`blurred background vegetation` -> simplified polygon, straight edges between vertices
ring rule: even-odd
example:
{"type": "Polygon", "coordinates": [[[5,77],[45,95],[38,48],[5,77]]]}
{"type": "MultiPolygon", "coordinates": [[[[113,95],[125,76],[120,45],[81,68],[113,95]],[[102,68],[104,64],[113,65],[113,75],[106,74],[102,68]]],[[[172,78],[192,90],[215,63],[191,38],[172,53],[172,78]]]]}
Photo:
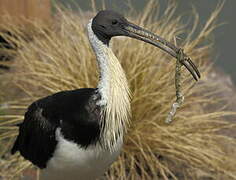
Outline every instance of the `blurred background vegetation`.
{"type": "MultiPolygon", "coordinates": [[[[223,25],[214,31],[214,36],[207,37],[215,40],[214,56],[213,61],[221,68],[232,77],[233,80],[236,84],[236,73],[235,69],[236,65],[235,50],[236,34],[235,36],[236,28],[236,23],[235,19],[236,15],[236,0],[214,0],[216,1],[208,0],[181,0],[176,2],[179,4],[176,10],[176,14],[186,14],[192,11],[193,6],[199,14],[199,19],[200,23],[197,29],[196,33],[201,29],[211,13],[215,8],[219,2],[224,2],[224,6],[218,18],[219,24],[223,22],[223,25]]],[[[97,6],[101,7],[103,2],[110,8],[118,11],[123,13],[127,12],[129,8],[127,0],[121,1],[111,0],[95,1],[97,6]]],[[[91,9],[91,5],[90,1],[78,0],[52,0],[53,4],[55,5],[61,2],[64,6],[69,7],[76,11],[78,10],[74,4],[79,4],[79,7],[84,10],[88,10],[91,9]]],[[[149,0],[130,0],[131,4],[136,11],[141,12],[149,0]]],[[[163,13],[169,1],[163,0],[157,1],[161,4],[160,8],[160,12],[163,13]]],[[[186,17],[182,19],[185,23],[189,17],[186,17]]],[[[192,26],[190,22],[189,27],[192,26]]],[[[185,38],[181,36],[181,38],[185,38]]]]}
{"type": "MultiPolygon", "coordinates": [[[[159,1],[131,1],[131,3],[120,1],[104,1],[108,7],[124,13],[131,21],[149,29],[172,42],[178,37],[177,44],[184,48],[199,68],[202,74],[202,79],[196,84],[185,70],[183,80],[186,100],[183,106],[178,112],[174,122],[170,125],[166,125],[164,121],[171,104],[175,100],[174,79],[174,63],[169,56],[151,46],[128,39],[119,38],[113,41],[113,49],[126,72],[133,95],[132,106],[132,124],[125,141],[125,145],[121,155],[104,177],[104,179],[156,179],[165,180],[172,179],[187,180],[192,179],[203,180],[207,179],[216,180],[231,180],[236,179],[236,174],[235,105],[235,93],[233,85],[228,82],[225,74],[218,71],[214,64],[219,57],[215,49],[219,37],[215,28],[222,22],[219,18],[225,11],[225,7],[229,1],[224,6],[215,1],[210,3],[205,2],[204,10],[206,14],[202,13],[203,8],[198,6],[204,1],[190,1],[196,5],[196,10],[190,7],[191,3],[182,4],[183,1],[159,1]]],[[[35,169],[28,161],[24,161],[18,154],[11,156],[9,151],[18,132],[15,125],[22,120],[27,107],[32,101],[58,91],[86,87],[96,87],[98,73],[94,54],[90,47],[85,30],[85,26],[89,18],[94,16],[98,9],[104,8],[100,1],[59,1],[68,8],[57,7],[58,1],[53,0],[54,17],[50,26],[35,22],[29,22],[28,28],[16,26],[8,21],[0,27],[7,29],[9,33],[0,32],[0,35],[18,49],[7,50],[7,54],[14,57],[9,71],[4,71],[0,76],[0,91],[2,95],[0,121],[0,179],[18,179],[28,176],[32,178],[37,177],[35,169]]],[[[228,56],[226,62],[231,60],[228,56]]]]}

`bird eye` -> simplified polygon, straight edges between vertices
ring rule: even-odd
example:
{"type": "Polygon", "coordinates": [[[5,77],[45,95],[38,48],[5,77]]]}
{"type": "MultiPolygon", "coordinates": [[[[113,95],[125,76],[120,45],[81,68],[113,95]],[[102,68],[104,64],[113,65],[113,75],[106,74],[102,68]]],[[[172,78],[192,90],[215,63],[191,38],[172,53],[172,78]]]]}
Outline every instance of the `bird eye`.
{"type": "Polygon", "coordinates": [[[118,23],[119,22],[115,19],[113,20],[112,21],[112,25],[114,25],[118,23]]]}
{"type": "Polygon", "coordinates": [[[100,25],[100,28],[101,26],[104,30],[106,28],[104,25],[100,25]]]}

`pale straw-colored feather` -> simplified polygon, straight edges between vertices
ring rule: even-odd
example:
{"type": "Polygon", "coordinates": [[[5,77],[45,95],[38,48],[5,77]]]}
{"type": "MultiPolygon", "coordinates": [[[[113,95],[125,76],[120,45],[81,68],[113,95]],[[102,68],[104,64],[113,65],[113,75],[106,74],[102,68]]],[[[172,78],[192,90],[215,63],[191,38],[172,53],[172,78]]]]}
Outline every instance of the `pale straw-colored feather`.
{"type": "Polygon", "coordinates": [[[87,27],[89,40],[96,55],[99,68],[100,72],[100,78],[99,82],[97,86],[99,92],[101,96],[101,100],[99,100],[96,104],[102,107],[102,118],[101,125],[102,131],[100,141],[103,147],[108,149],[112,151],[115,143],[118,139],[123,138],[123,136],[126,131],[129,121],[131,109],[130,106],[130,92],[125,74],[121,65],[116,57],[110,48],[98,39],[94,33],[91,26],[92,24],[92,19],[87,27]]]}
{"type": "Polygon", "coordinates": [[[127,129],[127,125],[129,124],[130,114],[131,110],[130,105],[130,92],[125,74],[118,60],[110,48],[108,48],[105,50],[109,60],[108,61],[108,75],[109,79],[108,80],[110,85],[108,91],[109,94],[106,106],[105,107],[103,112],[105,123],[103,128],[104,131],[101,138],[104,145],[110,149],[112,149],[113,144],[118,138],[123,137],[123,136],[127,129]]]}

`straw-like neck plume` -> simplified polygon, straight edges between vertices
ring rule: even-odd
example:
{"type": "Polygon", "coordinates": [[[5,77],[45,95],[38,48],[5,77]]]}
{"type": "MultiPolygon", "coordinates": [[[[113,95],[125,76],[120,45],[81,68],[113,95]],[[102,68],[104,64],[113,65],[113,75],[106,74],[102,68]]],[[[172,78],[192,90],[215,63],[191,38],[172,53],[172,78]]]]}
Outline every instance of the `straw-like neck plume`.
{"type": "Polygon", "coordinates": [[[123,138],[123,134],[125,133],[129,121],[130,111],[130,91],[128,87],[128,83],[124,72],[118,60],[108,45],[99,40],[92,30],[92,19],[87,27],[89,40],[96,55],[100,72],[100,77],[99,82],[97,87],[99,92],[101,96],[101,100],[97,102],[102,108],[102,118],[101,125],[102,131],[100,139],[103,146],[112,150],[114,144],[119,138],[123,138]]]}

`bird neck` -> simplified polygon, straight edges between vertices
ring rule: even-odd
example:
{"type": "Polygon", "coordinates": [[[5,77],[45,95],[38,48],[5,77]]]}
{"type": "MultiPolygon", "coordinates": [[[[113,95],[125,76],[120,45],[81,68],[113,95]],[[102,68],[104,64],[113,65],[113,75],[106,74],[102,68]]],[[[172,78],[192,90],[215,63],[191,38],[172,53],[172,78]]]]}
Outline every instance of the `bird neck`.
{"type": "Polygon", "coordinates": [[[100,141],[103,146],[111,150],[112,150],[117,140],[123,137],[129,123],[130,113],[130,92],[125,74],[118,60],[112,51],[109,46],[100,41],[94,33],[91,26],[92,22],[91,20],[87,27],[89,39],[96,56],[100,73],[100,77],[99,82],[97,88],[102,98],[96,104],[102,107],[102,116],[101,127],[102,131],[100,141]]]}

